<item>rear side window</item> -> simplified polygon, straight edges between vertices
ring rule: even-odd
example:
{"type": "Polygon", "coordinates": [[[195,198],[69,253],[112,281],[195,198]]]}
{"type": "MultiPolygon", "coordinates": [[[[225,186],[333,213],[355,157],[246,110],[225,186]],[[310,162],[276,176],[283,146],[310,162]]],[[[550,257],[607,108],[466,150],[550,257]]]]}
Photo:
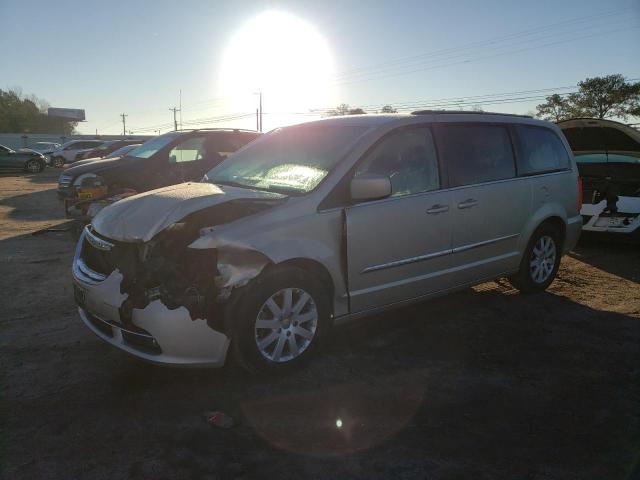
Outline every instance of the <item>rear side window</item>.
{"type": "Polygon", "coordinates": [[[563,143],[555,133],[550,130],[543,128],[521,125],[514,126],[517,135],[519,151],[518,152],[518,173],[521,175],[528,175],[569,169],[569,158],[563,143]]]}
{"type": "Polygon", "coordinates": [[[508,131],[506,127],[497,125],[443,125],[436,128],[436,140],[439,153],[442,160],[448,170],[449,184],[452,187],[476,184],[492,181],[507,179],[515,177],[515,161],[508,131]]]}

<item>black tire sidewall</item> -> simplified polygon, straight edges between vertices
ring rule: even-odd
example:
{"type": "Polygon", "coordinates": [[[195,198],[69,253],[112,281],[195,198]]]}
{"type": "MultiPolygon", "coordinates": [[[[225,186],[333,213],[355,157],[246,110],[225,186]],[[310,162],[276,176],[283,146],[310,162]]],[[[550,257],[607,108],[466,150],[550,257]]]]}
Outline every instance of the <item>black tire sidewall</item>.
{"type": "Polygon", "coordinates": [[[307,361],[320,346],[330,327],[330,314],[329,301],[325,286],[309,272],[296,267],[274,267],[263,273],[244,287],[235,300],[229,313],[232,324],[232,348],[235,360],[244,368],[249,371],[274,372],[283,371],[289,368],[298,366],[307,361]],[[281,363],[270,361],[261,354],[255,342],[255,321],[260,310],[267,299],[280,290],[287,288],[299,288],[310,294],[318,311],[318,323],[314,337],[311,343],[301,355],[292,360],[281,363]]]}
{"type": "Polygon", "coordinates": [[[531,237],[523,257],[518,275],[518,287],[523,291],[528,292],[543,291],[552,283],[556,276],[560,264],[562,253],[562,242],[560,233],[557,228],[549,224],[543,224],[537,229],[531,237]],[[531,276],[530,262],[533,250],[539,239],[544,236],[548,236],[552,238],[554,242],[556,250],[556,256],[553,270],[549,276],[544,282],[540,283],[535,282],[531,276]]]}
{"type": "Polygon", "coordinates": [[[33,159],[27,161],[24,168],[28,173],[38,173],[42,172],[43,168],[42,163],[37,160],[33,159]],[[34,163],[34,162],[38,165],[38,169],[32,171],[29,167],[30,165],[34,163]]]}

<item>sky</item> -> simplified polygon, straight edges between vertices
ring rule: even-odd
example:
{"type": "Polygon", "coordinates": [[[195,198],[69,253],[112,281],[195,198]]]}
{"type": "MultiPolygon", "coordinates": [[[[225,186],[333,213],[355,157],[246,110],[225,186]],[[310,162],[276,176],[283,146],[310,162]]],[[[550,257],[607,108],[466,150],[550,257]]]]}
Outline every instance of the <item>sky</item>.
{"type": "Polygon", "coordinates": [[[80,133],[119,134],[123,129],[121,114],[126,113],[126,132],[150,134],[173,129],[173,108],[181,105],[182,128],[227,127],[256,129],[257,92],[262,92],[264,130],[319,117],[342,102],[374,113],[387,103],[405,112],[422,107],[483,110],[513,113],[530,113],[546,94],[571,92],[584,78],[617,73],[640,81],[640,0],[518,1],[511,0],[387,1],[316,0],[312,1],[220,1],[60,0],[54,1],[0,0],[0,89],[19,87],[24,94],[35,94],[54,107],[84,108],[87,120],[77,125],[80,133]]]}

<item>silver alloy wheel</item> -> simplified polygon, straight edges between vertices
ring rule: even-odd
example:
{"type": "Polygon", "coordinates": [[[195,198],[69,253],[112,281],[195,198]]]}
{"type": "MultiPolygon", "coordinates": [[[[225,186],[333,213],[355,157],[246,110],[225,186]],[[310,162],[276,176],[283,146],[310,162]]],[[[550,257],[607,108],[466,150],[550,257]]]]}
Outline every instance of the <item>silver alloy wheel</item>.
{"type": "Polygon", "coordinates": [[[318,312],[314,301],[310,294],[300,288],[286,288],[275,293],[262,305],[255,322],[255,339],[258,349],[263,356],[269,360],[280,363],[292,360],[301,355],[310,345],[315,335],[318,323],[318,312]]]}
{"type": "Polygon", "coordinates": [[[530,260],[530,272],[532,280],[536,283],[541,284],[547,280],[553,271],[556,259],[556,245],[554,239],[547,235],[540,237],[533,248],[530,260]]]}
{"type": "Polygon", "coordinates": [[[36,160],[29,160],[26,165],[26,168],[29,172],[34,173],[38,173],[40,170],[40,163],[36,160]]]}
{"type": "Polygon", "coordinates": [[[64,160],[60,157],[55,157],[52,161],[54,167],[58,168],[62,168],[64,165],[64,160]]]}

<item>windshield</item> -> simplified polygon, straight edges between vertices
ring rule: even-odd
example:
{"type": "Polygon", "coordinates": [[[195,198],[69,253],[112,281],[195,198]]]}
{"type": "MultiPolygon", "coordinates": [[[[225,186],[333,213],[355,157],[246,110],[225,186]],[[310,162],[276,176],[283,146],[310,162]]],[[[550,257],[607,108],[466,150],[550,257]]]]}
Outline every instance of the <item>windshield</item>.
{"type": "Polygon", "coordinates": [[[314,189],[336,164],[345,152],[366,129],[366,127],[346,126],[313,126],[298,126],[279,129],[250,144],[244,149],[237,152],[207,173],[207,179],[211,182],[278,192],[299,194],[306,193],[314,189]]]}
{"type": "Polygon", "coordinates": [[[140,146],[139,144],[136,144],[132,145],[128,145],[120,148],[110,153],[106,158],[113,158],[123,156],[127,154],[131,151],[135,149],[140,146]]]}
{"type": "Polygon", "coordinates": [[[141,158],[148,158],[152,156],[157,152],[170,143],[181,134],[179,132],[172,132],[151,139],[130,152],[129,156],[141,158]]]}

